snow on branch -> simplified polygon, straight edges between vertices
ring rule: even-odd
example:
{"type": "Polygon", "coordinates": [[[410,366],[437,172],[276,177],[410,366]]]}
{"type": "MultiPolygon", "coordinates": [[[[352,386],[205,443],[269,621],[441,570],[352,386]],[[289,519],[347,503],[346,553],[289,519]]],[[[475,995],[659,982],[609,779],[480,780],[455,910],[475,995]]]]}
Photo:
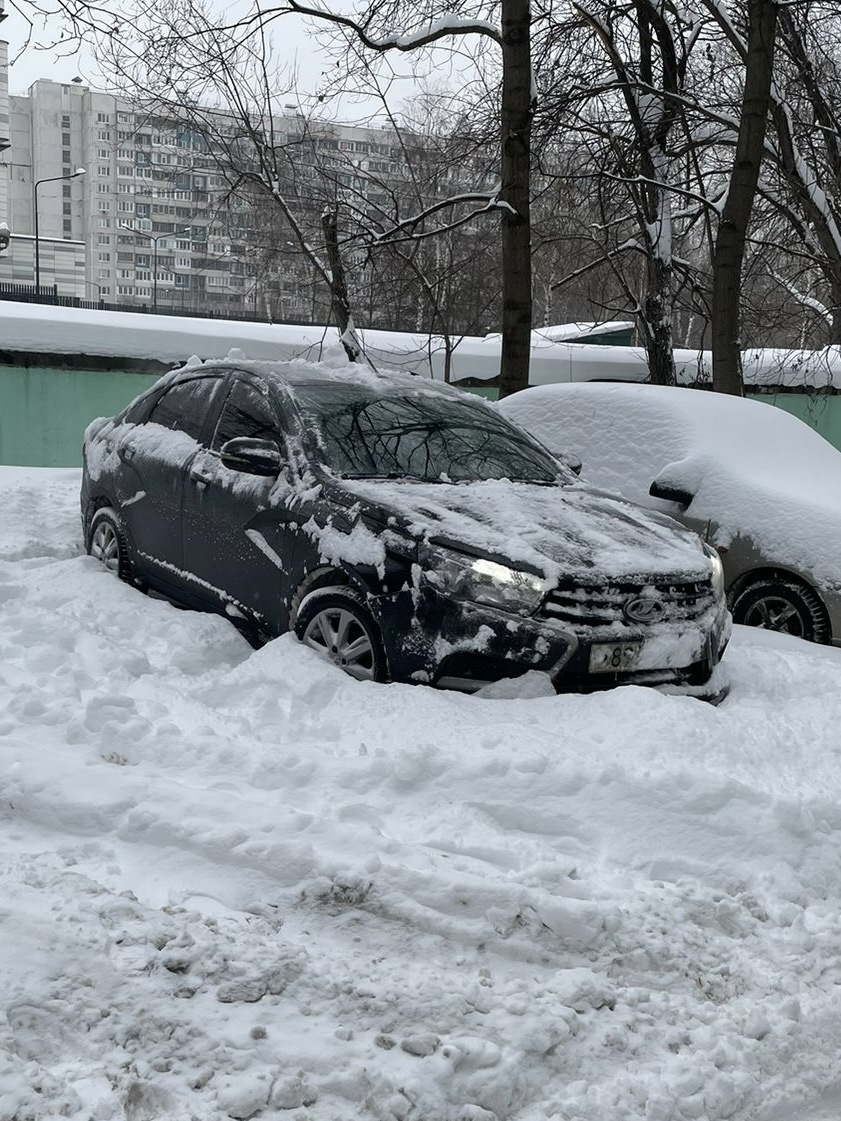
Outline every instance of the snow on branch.
{"type": "Polygon", "coordinates": [[[389,240],[419,240],[436,235],[444,230],[457,228],[477,216],[497,210],[508,211],[512,216],[517,217],[516,209],[500,198],[498,193],[491,195],[484,193],[466,193],[438,201],[419,213],[401,220],[388,230],[377,235],[374,240],[379,243],[389,240]],[[446,225],[438,227],[431,231],[416,233],[416,228],[436,213],[463,204],[482,204],[478,208],[446,225]],[[398,238],[399,234],[405,234],[404,238],[398,238]]]}
{"type": "Polygon", "coordinates": [[[801,291],[789,280],[772,271],[770,275],[799,303],[813,311],[828,324],[833,325],[834,317],[830,309],[816,299],[807,295],[801,291]]]}
{"type": "Polygon", "coordinates": [[[424,29],[409,33],[395,33],[381,37],[372,37],[363,26],[352,18],[322,8],[300,3],[296,0],[285,0],[282,9],[276,10],[279,15],[284,10],[335,24],[350,29],[364,45],[371,50],[382,52],[393,50],[408,52],[430,44],[446,37],[478,34],[502,43],[501,30],[493,23],[480,19],[469,20],[450,14],[432,22],[424,29]]]}

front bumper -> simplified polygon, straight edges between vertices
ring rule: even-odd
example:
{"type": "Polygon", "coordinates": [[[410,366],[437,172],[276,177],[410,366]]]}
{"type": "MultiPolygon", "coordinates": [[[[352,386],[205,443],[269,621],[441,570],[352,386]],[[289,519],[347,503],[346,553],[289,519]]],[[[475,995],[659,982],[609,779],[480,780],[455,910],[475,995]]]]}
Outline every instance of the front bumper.
{"type": "Polygon", "coordinates": [[[428,589],[402,592],[395,597],[375,597],[371,605],[379,622],[392,679],[474,691],[489,683],[535,671],[546,672],[558,691],[585,691],[633,682],[641,684],[700,684],[707,680],[722,656],[730,635],[730,615],[723,603],[689,625],[668,624],[640,629],[577,629],[558,621],[517,615],[496,608],[452,598],[428,589]],[[636,641],[644,643],[633,673],[589,673],[590,647],[595,643],[636,641]]]}

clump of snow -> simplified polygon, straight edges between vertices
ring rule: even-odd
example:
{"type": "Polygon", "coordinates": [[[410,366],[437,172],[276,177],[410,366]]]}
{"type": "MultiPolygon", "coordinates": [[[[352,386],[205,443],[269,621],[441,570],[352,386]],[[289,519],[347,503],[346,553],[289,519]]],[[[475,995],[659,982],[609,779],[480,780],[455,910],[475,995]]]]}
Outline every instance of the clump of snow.
{"type": "Polygon", "coordinates": [[[77,471],[0,469],[0,996],[0,1118],[11,1119],[277,1118],[359,1121],[531,1121],[535,1118],[814,1121],[838,1116],[841,963],[839,653],[738,628],[728,657],[731,693],[719,707],[635,687],[589,696],[554,696],[532,679],[503,696],[466,696],[353,681],[288,636],[253,652],[225,619],[181,611],[119,582],[81,552],[77,471]]]}

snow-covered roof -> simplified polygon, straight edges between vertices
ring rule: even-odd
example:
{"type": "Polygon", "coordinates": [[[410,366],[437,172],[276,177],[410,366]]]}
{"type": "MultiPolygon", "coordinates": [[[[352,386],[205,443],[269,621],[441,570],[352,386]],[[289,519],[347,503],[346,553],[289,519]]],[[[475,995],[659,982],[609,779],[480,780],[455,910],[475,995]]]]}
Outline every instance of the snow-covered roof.
{"type": "MultiPolygon", "coordinates": [[[[235,347],[253,359],[274,359],[343,360],[339,332],[332,327],[229,321],[0,301],[0,338],[3,350],[113,357],[178,365],[194,354],[203,359],[222,357],[235,347]]],[[[556,341],[541,330],[533,333],[530,374],[532,386],[568,381],[619,380],[643,381],[648,375],[647,359],[643,348],[556,341]]],[[[819,351],[751,350],[744,355],[745,381],[751,384],[841,388],[841,347],[829,347],[819,351]]],[[[443,379],[446,342],[441,336],[375,330],[359,330],[372,363],[443,379]]],[[[484,383],[499,376],[500,336],[457,338],[452,355],[451,380],[484,383]]],[[[710,353],[678,350],[674,354],[680,381],[711,380],[710,353]]]]}

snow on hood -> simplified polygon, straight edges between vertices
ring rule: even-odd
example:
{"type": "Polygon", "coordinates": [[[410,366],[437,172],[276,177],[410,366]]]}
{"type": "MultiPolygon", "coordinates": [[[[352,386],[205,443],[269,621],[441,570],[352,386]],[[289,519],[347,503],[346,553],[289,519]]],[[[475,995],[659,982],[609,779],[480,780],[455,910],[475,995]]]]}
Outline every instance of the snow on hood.
{"type": "Polygon", "coordinates": [[[497,406],[504,416],[532,433],[555,453],[573,452],[582,458],[584,480],[649,506],[666,507],[648,496],[649,488],[654,479],[691,490],[695,495],[688,513],[695,519],[715,521],[722,529],[722,537],[750,536],[765,555],[780,563],[833,583],[841,583],[841,454],[800,420],[769,404],[691,389],[622,384],[570,384],[532,388],[505,399],[497,406]]]}
{"type": "Polygon", "coordinates": [[[583,486],[544,486],[498,479],[466,484],[428,483],[409,480],[342,480],[342,488],[370,503],[383,505],[399,517],[412,535],[424,540],[446,541],[527,566],[554,583],[561,575],[627,577],[681,573],[694,578],[708,575],[709,567],[697,537],[667,518],[583,486]]]}

